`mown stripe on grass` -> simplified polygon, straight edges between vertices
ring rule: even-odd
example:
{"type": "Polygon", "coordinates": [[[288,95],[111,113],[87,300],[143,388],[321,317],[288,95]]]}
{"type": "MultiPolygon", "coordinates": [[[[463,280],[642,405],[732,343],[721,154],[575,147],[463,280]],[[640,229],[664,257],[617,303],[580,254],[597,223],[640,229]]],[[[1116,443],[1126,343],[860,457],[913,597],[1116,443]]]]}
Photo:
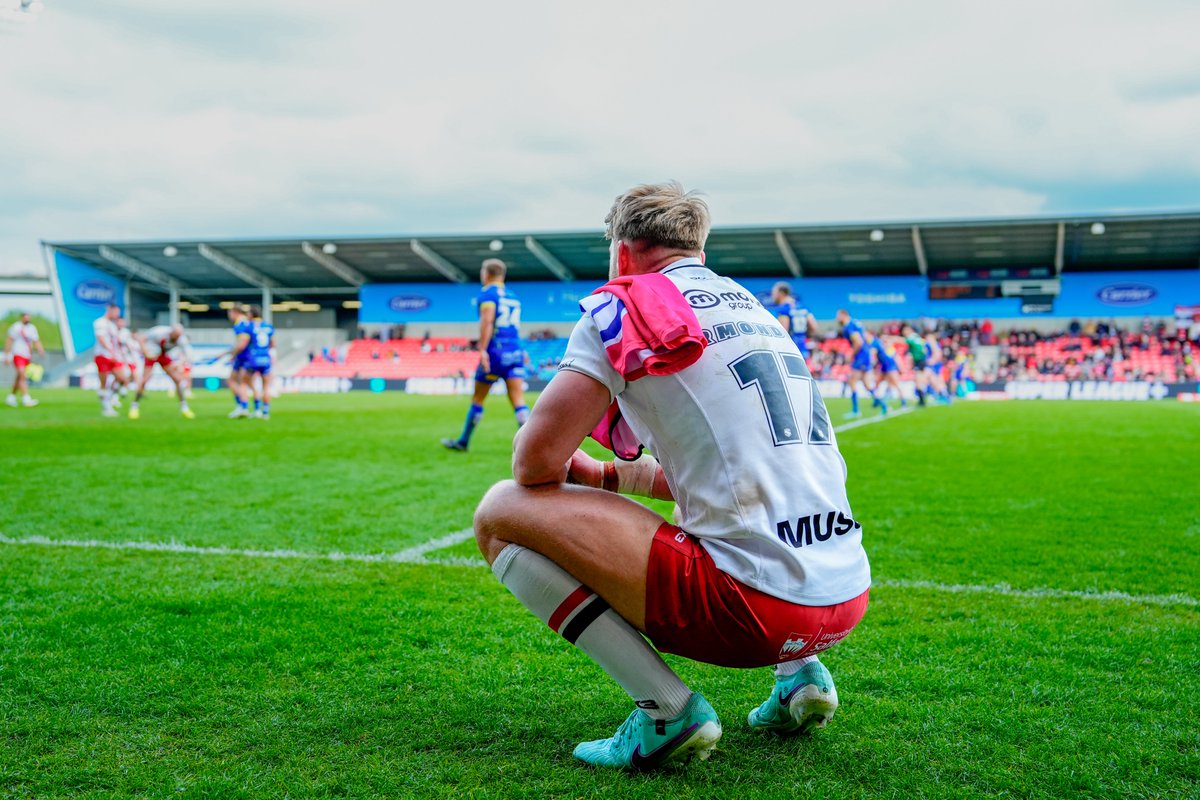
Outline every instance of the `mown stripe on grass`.
{"type": "MultiPolygon", "coordinates": [[[[428,553],[458,544],[473,537],[470,529],[451,533],[396,553],[356,553],[334,552],[320,553],[291,550],[262,550],[196,546],[173,542],[116,542],[96,540],[66,540],[35,536],[16,539],[0,534],[0,544],[73,548],[92,548],[149,552],[270,559],[342,561],[369,563],[388,563],[481,568],[488,566],[482,559],[462,556],[428,557],[428,553]]],[[[1072,599],[1103,602],[1118,602],[1143,605],[1200,607],[1200,599],[1182,594],[1157,595],[1128,593],[1118,590],[1074,590],[1040,587],[1022,589],[1005,584],[950,584],[924,580],[878,579],[873,582],[873,588],[917,589],[960,594],[981,594],[1036,599],[1072,599]]]]}

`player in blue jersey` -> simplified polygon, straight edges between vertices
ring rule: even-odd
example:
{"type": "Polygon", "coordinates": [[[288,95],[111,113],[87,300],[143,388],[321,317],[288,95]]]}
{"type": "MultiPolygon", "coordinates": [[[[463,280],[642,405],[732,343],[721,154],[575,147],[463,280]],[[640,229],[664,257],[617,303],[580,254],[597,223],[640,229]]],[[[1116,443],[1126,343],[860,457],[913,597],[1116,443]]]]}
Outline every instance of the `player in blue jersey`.
{"type": "Polygon", "coordinates": [[[253,304],[249,309],[251,324],[250,343],[248,344],[246,394],[254,396],[254,417],[269,420],[274,342],[274,325],[263,319],[262,308],[253,304]]]}
{"type": "Polygon", "coordinates": [[[866,375],[871,374],[872,366],[873,336],[857,321],[852,318],[846,309],[838,309],[836,317],[842,334],[850,344],[853,350],[850,376],[847,382],[851,396],[852,410],[846,416],[851,418],[861,416],[858,402],[857,385],[861,383],[864,389],[871,397],[874,406],[880,408],[883,413],[887,413],[887,407],[876,395],[874,387],[868,384],[866,375]]]}
{"type": "Polygon", "coordinates": [[[228,414],[229,418],[240,418],[249,416],[248,402],[246,398],[248,383],[249,349],[252,332],[252,322],[245,306],[235,305],[228,310],[228,318],[233,323],[234,345],[229,353],[232,359],[228,385],[234,396],[235,408],[228,414]]]}
{"type": "Polygon", "coordinates": [[[807,359],[810,355],[808,336],[817,336],[818,330],[815,319],[808,309],[800,305],[792,292],[790,285],[785,282],[779,282],[772,287],[771,301],[775,306],[774,313],[799,349],[802,356],[807,359]]]}
{"type": "Polygon", "coordinates": [[[948,397],[965,397],[974,390],[974,381],[969,352],[966,347],[961,347],[951,354],[949,386],[948,397]]]}
{"type": "MultiPolygon", "coordinates": [[[[890,338],[880,334],[873,337],[870,345],[875,350],[876,363],[880,372],[880,379],[875,382],[878,389],[881,383],[886,382],[899,398],[901,407],[907,407],[907,400],[903,393],[899,380],[900,368],[897,359],[897,353],[890,338]]],[[[884,403],[884,411],[886,414],[886,400],[881,398],[881,402],[884,403]]],[[[880,389],[880,395],[884,393],[887,389],[880,389]]]]}
{"type": "Polygon", "coordinates": [[[925,335],[925,346],[926,350],[925,369],[928,375],[930,385],[939,402],[946,404],[950,404],[950,397],[943,372],[944,360],[944,353],[936,333],[930,332],[925,335]]]}
{"type": "Polygon", "coordinates": [[[475,376],[475,387],[472,404],[468,410],[462,434],[456,439],[442,439],[442,444],[448,449],[465,452],[468,448],[470,438],[484,411],[484,402],[493,384],[498,380],[504,380],[519,428],[529,418],[529,409],[524,400],[525,368],[526,356],[521,344],[519,330],[521,303],[505,285],[506,265],[500,259],[486,259],[481,267],[480,278],[482,286],[477,303],[480,326],[479,343],[480,363],[475,376]]]}

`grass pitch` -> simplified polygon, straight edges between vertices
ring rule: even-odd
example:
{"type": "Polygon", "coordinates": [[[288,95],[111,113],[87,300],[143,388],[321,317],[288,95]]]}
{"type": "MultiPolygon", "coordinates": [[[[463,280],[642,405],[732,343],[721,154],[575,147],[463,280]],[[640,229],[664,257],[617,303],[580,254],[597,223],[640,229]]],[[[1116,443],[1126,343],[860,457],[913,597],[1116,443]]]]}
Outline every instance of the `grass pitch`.
{"type": "MultiPolygon", "coordinates": [[[[843,704],[830,728],[805,739],[781,740],[747,731],[743,717],[770,689],[768,670],[734,671],[668,658],[690,685],[704,692],[721,714],[726,734],[711,761],[647,777],[593,771],[570,758],[575,741],[609,735],[630,710],[628,699],[590,661],[530,616],[484,569],[464,566],[291,559],[15,544],[35,537],[115,543],[176,542],[194,546],[307,553],[395,553],[468,527],[475,502],[489,484],[507,474],[512,415],[493,398],[469,455],[444,452],[436,439],[458,433],[467,400],[379,395],[285,397],[270,422],[224,420],[228,396],[201,395],[195,421],[182,420],[165,396],[148,398],[140,421],[100,419],[94,397],[80,392],[44,392],[39,409],[0,409],[0,531],[10,543],[0,544],[0,797],[983,797],[1195,797],[1200,794],[1200,508],[1195,487],[1200,409],[1172,403],[958,403],[839,434],[877,585],[864,623],[826,657],[843,704]]],[[[428,556],[475,558],[470,541],[428,556]]]]}

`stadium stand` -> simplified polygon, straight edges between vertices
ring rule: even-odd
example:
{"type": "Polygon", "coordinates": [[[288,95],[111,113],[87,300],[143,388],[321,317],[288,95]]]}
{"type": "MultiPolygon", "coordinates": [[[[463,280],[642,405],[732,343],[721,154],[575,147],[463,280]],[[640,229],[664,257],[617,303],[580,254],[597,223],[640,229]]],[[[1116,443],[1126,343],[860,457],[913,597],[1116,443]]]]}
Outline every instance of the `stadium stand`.
{"type": "MultiPolygon", "coordinates": [[[[945,347],[968,347],[983,381],[1196,381],[1200,326],[1200,212],[1167,214],[714,228],[707,247],[708,264],[763,297],[774,279],[789,280],[821,322],[823,332],[814,340],[813,376],[837,381],[847,378],[849,349],[829,323],[835,308],[844,307],[879,332],[880,320],[961,314],[953,324],[920,318],[921,331],[934,324],[945,347]],[[1174,319],[1174,329],[1139,330],[1140,316],[1151,315],[1153,327],[1174,319]],[[1111,323],[1070,322],[1071,316],[1111,317],[1111,323]],[[964,320],[968,315],[992,316],[994,323],[964,320]]],[[[46,243],[56,274],[55,299],[68,308],[63,340],[68,359],[90,347],[90,325],[101,297],[128,297],[135,326],[179,320],[200,338],[229,347],[227,308],[237,302],[259,302],[275,316],[280,377],[356,379],[470,378],[479,362],[471,341],[479,330],[470,302],[481,257],[499,253],[522,300],[530,379],[552,378],[582,297],[607,277],[608,247],[599,230],[488,235],[345,237],[314,242],[301,239],[46,243]],[[419,326],[426,336],[406,339],[407,330],[419,326]]],[[[912,378],[908,358],[898,344],[903,380],[912,378]]],[[[898,321],[882,324],[884,334],[899,335],[898,321]]]]}
{"type": "MultiPolygon", "coordinates": [[[[981,379],[1054,381],[1095,380],[1119,382],[1157,379],[1166,382],[1200,380],[1200,349],[1181,332],[1172,333],[1162,324],[1145,331],[1120,330],[1101,323],[1085,322],[1077,332],[1065,331],[1047,334],[1032,330],[992,330],[990,323],[939,321],[935,322],[943,349],[964,347],[973,353],[980,345],[1000,347],[999,368],[995,375],[985,375],[981,379]]],[[[471,377],[479,360],[473,342],[463,336],[420,339],[357,339],[339,350],[316,353],[296,375],[302,377],[327,377],[404,379],[418,377],[471,377]]],[[[850,371],[851,346],[831,329],[824,332],[809,362],[815,377],[845,381],[850,371]]],[[[526,340],[530,378],[551,379],[567,346],[566,338],[551,337],[526,340]]],[[[902,381],[912,380],[911,361],[902,346],[896,346],[902,381]]],[[[877,327],[887,336],[898,336],[901,322],[888,322],[877,327]]]]}
{"type": "Polygon", "coordinates": [[[1092,380],[1123,382],[1133,380],[1160,380],[1168,383],[1200,379],[1200,369],[1195,346],[1183,336],[1169,335],[1162,328],[1151,332],[1114,331],[1105,335],[1077,335],[1067,334],[1045,338],[1010,333],[998,377],[1002,379],[1053,381],[1092,380]]]}
{"type": "MultiPolygon", "coordinates": [[[[427,339],[356,339],[343,349],[313,354],[309,362],[296,373],[296,377],[327,377],[400,379],[434,377],[471,377],[478,364],[479,356],[471,341],[464,337],[432,337],[427,339]]],[[[567,340],[563,338],[531,339],[525,343],[532,375],[546,379],[552,376],[566,348],[567,340]]]]}
{"type": "Polygon", "coordinates": [[[421,377],[461,377],[473,375],[479,360],[478,352],[472,348],[469,340],[462,337],[441,337],[424,339],[356,339],[350,343],[344,352],[315,354],[311,361],[297,373],[297,377],[329,377],[403,379],[421,377]]]}

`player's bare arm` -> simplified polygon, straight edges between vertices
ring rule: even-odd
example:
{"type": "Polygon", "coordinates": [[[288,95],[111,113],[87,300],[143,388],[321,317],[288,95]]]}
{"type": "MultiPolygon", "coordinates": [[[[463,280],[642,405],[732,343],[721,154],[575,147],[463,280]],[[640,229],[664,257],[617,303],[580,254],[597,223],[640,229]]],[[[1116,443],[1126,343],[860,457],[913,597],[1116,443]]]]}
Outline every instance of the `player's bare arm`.
{"type": "Polygon", "coordinates": [[[590,487],[632,495],[674,502],[674,497],[661,466],[651,455],[643,454],[635,461],[602,461],[594,458],[582,450],[576,450],[568,466],[568,482],[590,487]]]}
{"type": "Polygon", "coordinates": [[[496,306],[492,303],[487,303],[480,306],[479,312],[480,322],[480,331],[478,345],[482,365],[484,372],[490,372],[491,366],[488,350],[494,331],[496,312],[496,306]]]}
{"type": "Polygon", "coordinates": [[[520,429],[514,442],[513,475],[517,483],[526,486],[563,483],[567,477],[567,465],[583,440],[603,416],[611,401],[608,389],[596,380],[578,372],[564,371],[555,377],[539,399],[536,413],[531,415],[528,423],[520,429]]]}

